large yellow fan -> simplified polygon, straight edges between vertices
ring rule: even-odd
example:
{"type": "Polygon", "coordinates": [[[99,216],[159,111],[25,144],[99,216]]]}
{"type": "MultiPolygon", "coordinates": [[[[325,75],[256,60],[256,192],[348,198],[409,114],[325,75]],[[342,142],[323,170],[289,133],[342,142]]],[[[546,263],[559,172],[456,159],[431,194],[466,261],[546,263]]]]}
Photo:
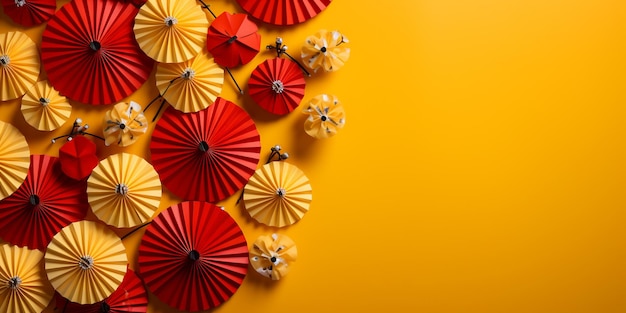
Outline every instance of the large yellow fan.
{"type": "Polygon", "coordinates": [[[43,267],[42,261],[44,254],[37,250],[30,250],[25,247],[19,247],[6,244],[0,244],[0,312],[40,312],[47,307],[54,294],[54,290],[47,279],[43,267]]]}
{"type": "Polygon", "coordinates": [[[45,255],[45,267],[48,278],[55,289],[64,297],[73,302],[84,304],[92,304],[103,300],[112,294],[120,285],[126,272],[128,262],[125,248],[118,236],[103,225],[89,221],[78,221],[67,226],[54,236],[47,248],[45,255]]]}
{"type": "Polygon", "coordinates": [[[110,156],[102,161],[93,171],[88,181],[87,191],[89,202],[95,215],[107,224],[117,227],[132,227],[144,223],[150,219],[159,206],[162,193],[162,189],[158,174],[150,164],[142,158],[133,154],[121,153],[110,156]]]}
{"type": "Polygon", "coordinates": [[[18,129],[7,123],[0,121],[0,200],[7,197],[17,190],[24,181],[27,175],[30,164],[30,152],[28,144],[25,138],[18,129]]]}
{"type": "Polygon", "coordinates": [[[221,92],[224,81],[224,71],[208,54],[204,51],[191,60],[176,64],[168,64],[162,63],[157,65],[156,82],[159,91],[163,96],[172,106],[178,110],[186,113],[199,111],[207,107],[214,102],[221,92]]]}
{"type": "Polygon", "coordinates": [[[36,83],[33,87],[28,90],[22,99],[21,111],[26,121],[33,127],[42,131],[50,131],[59,128],[70,116],[72,108],[66,97],[62,96],[50,85],[48,81],[41,81],[36,83]]]}
{"type": "Polygon", "coordinates": [[[158,62],[173,63],[178,63],[186,61],[197,55],[206,43],[209,22],[205,13],[195,0],[148,0],[140,9],[135,19],[134,29],[135,37],[141,49],[149,56],[158,62]]]}
{"type": "Polygon", "coordinates": [[[20,97],[37,82],[40,70],[40,63],[39,50],[33,41],[25,34],[21,32],[9,32],[0,34],[0,101],[12,100],[20,97]]]}
{"type": "Polygon", "coordinates": [[[259,222],[270,226],[281,227],[290,225],[300,220],[309,209],[310,204],[312,200],[312,189],[308,179],[300,169],[295,166],[285,162],[278,161],[269,163],[258,169],[245,187],[243,199],[246,209],[251,216],[259,222]]]}

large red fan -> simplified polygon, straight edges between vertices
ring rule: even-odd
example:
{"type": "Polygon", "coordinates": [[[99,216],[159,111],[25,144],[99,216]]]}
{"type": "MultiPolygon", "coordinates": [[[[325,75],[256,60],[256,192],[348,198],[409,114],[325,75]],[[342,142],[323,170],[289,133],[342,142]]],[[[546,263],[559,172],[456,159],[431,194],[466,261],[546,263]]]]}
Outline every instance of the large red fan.
{"type": "Polygon", "coordinates": [[[298,107],[305,93],[305,81],[303,72],[296,63],[287,59],[276,58],[269,59],[260,64],[252,73],[248,83],[249,93],[252,99],[263,108],[268,111],[275,114],[282,115],[289,113],[298,107]]]}
{"type": "Polygon", "coordinates": [[[85,180],[78,181],[70,179],[62,173],[58,158],[45,155],[32,155],[30,168],[25,181],[15,193],[0,202],[0,238],[18,246],[26,246],[32,249],[45,249],[54,235],[64,227],[73,222],[81,220],[85,217],[89,206],[87,199],[86,189],[87,185],[85,180]]]}
{"type": "Polygon", "coordinates": [[[216,307],[230,298],[236,291],[247,274],[248,264],[248,249],[245,237],[234,219],[225,211],[214,205],[204,202],[183,202],[169,208],[156,217],[146,230],[139,247],[139,271],[150,291],[167,304],[180,310],[193,311],[205,310],[216,307]]]}
{"type": "Polygon", "coordinates": [[[2,0],[2,4],[5,14],[11,18],[16,23],[26,27],[38,25],[47,21],[50,17],[54,15],[56,8],[56,0],[2,0]]]}
{"type": "Polygon", "coordinates": [[[110,104],[118,101],[136,91],[147,79],[153,67],[153,61],[142,52],[134,39],[133,22],[138,9],[131,4],[120,1],[94,0],[73,0],[62,7],[48,23],[42,37],[41,47],[43,64],[51,84],[61,93],[71,99],[90,104],[110,104]]]}
{"type": "Polygon", "coordinates": [[[72,302],[57,293],[56,296],[56,304],[58,312],[71,313],[100,313],[104,312],[111,313],[115,313],[146,312],[148,302],[147,293],[142,281],[133,270],[128,269],[120,285],[109,297],[102,301],[97,303],[84,305],[72,302]]]}
{"type": "Polygon", "coordinates": [[[248,19],[248,15],[240,13],[233,14],[223,11],[210,25],[207,36],[207,49],[213,55],[215,62],[224,67],[233,67],[250,62],[257,54],[260,48],[260,36],[257,25],[248,19]]]}
{"type": "Polygon", "coordinates": [[[241,7],[251,15],[267,23],[278,25],[291,25],[303,22],[314,17],[328,6],[332,0],[237,0],[241,7]]]}
{"type": "Polygon", "coordinates": [[[193,113],[185,113],[169,108],[163,115],[155,127],[150,144],[152,163],[165,187],[178,196],[186,200],[199,200],[213,203],[224,199],[243,187],[255,171],[259,160],[261,147],[259,134],[253,121],[245,111],[233,103],[218,97],[214,104],[203,110],[193,113]]]}

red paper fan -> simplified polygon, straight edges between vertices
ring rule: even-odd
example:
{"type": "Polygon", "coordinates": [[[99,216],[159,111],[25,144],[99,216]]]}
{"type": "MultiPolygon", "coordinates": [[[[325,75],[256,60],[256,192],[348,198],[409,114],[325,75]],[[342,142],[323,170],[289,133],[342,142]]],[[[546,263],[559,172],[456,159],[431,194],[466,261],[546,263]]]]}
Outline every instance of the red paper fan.
{"type": "Polygon", "coordinates": [[[73,313],[100,313],[104,312],[111,313],[115,313],[146,312],[148,302],[147,293],[142,281],[132,269],[128,269],[119,287],[106,299],[100,302],[93,304],[82,305],[77,303],[71,302],[59,294],[56,294],[56,304],[58,312],[73,313]]]}
{"type": "Polygon", "coordinates": [[[298,107],[304,96],[305,92],[305,82],[304,75],[296,63],[287,59],[276,58],[269,59],[260,64],[252,73],[248,84],[250,97],[264,109],[272,113],[282,115],[289,113],[298,107]]]}
{"type": "Polygon", "coordinates": [[[248,15],[239,13],[235,14],[224,12],[217,17],[209,26],[207,38],[207,49],[213,55],[215,62],[224,67],[233,67],[250,62],[257,54],[260,48],[260,37],[257,25],[248,19],[248,15]]]}
{"type": "Polygon", "coordinates": [[[56,8],[56,0],[2,0],[2,4],[5,14],[11,18],[16,23],[26,27],[30,27],[44,23],[54,15],[56,8]]]}
{"type": "Polygon", "coordinates": [[[73,222],[78,221],[84,218],[88,209],[88,204],[86,190],[86,181],[76,181],[68,178],[61,171],[58,158],[44,155],[32,155],[30,168],[25,181],[15,193],[0,202],[0,237],[6,241],[19,246],[27,246],[32,249],[44,250],[54,235],[64,227],[73,222]]]}
{"type": "Polygon", "coordinates": [[[75,136],[72,140],[65,143],[59,150],[59,157],[62,171],[69,177],[77,180],[81,180],[89,176],[98,164],[99,160],[96,154],[96,145],[90,140],[82,136],[75,136]]]}
{"type": "Polygon", "coordinates": [[[230,298],[237,290],[247,273],[248,265],[248,249],[245,237],[237,224],[229,214],[216,206],[205,202],[184,202],[169,208],[156,217],[146,230],[139,247],[139,271],[150,291],[167,304],[180,310],[193,311],[205,310],[216,307],[230,298]]]}
{"type": "Polygon", "coordinates": [[[171,108],[166,111],[158,122],[154,130],[150,146],[152,163],[164,185],[176,195],[187,200],[199,200],[213,203],[224,199],[243,187],[256,170],[260,155],[260,137],[254,122],[245,111],[233,103],[218,97],[214,104],[203,110],[193,113],[182,113],[171,108]]]}
{"type": "Polygon", "coordinates": [[[291,25],[303,22],[314,17],[328,6],[332,0],[237,0],[241,7],[251,15],[267,23],[278,25],[291,25]]]}
{"type": "Polygon", "coordinates": [[[95,0],[73,0],[62,7],[48,23],[42,37],[41,49],[43,65],[48,74],[49,81],[59,92],[71,99],[90,104],[110,104],[118,101],[136,91],[147,79],[153,67],[153,61],[140,50],[134,38],[133,24],[137,9],[132,4],[119,1],[95,0]]]}

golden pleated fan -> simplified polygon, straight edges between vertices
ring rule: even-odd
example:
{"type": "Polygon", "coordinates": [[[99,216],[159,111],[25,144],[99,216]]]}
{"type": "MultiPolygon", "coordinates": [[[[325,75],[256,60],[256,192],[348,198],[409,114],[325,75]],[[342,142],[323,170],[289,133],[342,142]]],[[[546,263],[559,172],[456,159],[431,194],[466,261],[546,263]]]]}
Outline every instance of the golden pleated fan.
{"type": "Polygon", "coordinates": [[[7,197],[17,190],[24,181],[27,175],[30,164],[30,152],[28,144],[25,138],[18,129],[7,123],[0,121],[0,200],[7,197]]]}
{"type": "Polygon", "coordinates": [[[279,280],[289,273],[289,264],[296,261],[298,253],[295,243],[291,238],[285,235],[272,234],[271,236],[264,235],[259,237],[254,243],[250,251],[250,263],[257,273],[273,280],[279,280]]]}
{"type": "Polygon", "coordinates": [[[52,87],[47,80],[38,82],[31,88],[26,93],[22,99],[21,111],[28,124],[37,129],[43,131],[50,131],[58,128],[66,122],[70,115],[72,108],[66,97],[60,95],[59,92],[52,87]]]}
{"type": "Polygon", "coordinates": [[[65,227],[53,237],[46,250],[45,257],[45,267],[48,278],[57,292],[70,301],[82,304],[92,304],[103,300],[111,295],[120,285],[126,272],[128,262],[125,248],[120,239],[115,233],[101,224],[89,221],[78,221],[65,227]]]}
{"type": "Polygon", "coordinates": [[[95,215],[101,220],[110,225],[117,227],[132,227],[147,222],[158,208],[161,201],[162,189],[158,174],[149,162],[138,156],[126,153],[120,153],[108,157],[100,162],[89,177],[87,190],[89,202],[95,215]]]}
{"type": "Polygon", "coordinates": [[[156,78],[156,84],[160,92],[167,101],[176,109],[185,113],[196,112],[206,108],[214,102],[221,92],[224,81],[224,70],[210,58],[205,50],[193,59],[182,63],[174,64],[169,64],[161,63],[157,65],[156,78]]]}
{"type": "Polygon", "coordinates": [[[301,170],[294,165],[281,161],[269,163],[258,169],[245,187],[243,197],[245,208],[252,217],[259,222],[270,226],[281,227],[290,225],[300,220],[309,209],[310,204],[312,200],[312,189],[308,179],[301,170]]]}
{"type": "Polygon", "coordinates": [[[27,90],[33,86],[37,81],[40,71],[40,62],[39,51],[35,43],[25,34],[21,32],[8,32],[0,34],[0,101],[12,100],[23,96],[27,90]]]}
{"type": "Polygon", "coordinates": [[[40,312],[45,309],[54,295],[54,290],[47,278],[44,269],[42,261],[44,254],[38,250],[31,250],[25,247],[19,247],[6,244],[0,244],[0,312],[40,312]]]}

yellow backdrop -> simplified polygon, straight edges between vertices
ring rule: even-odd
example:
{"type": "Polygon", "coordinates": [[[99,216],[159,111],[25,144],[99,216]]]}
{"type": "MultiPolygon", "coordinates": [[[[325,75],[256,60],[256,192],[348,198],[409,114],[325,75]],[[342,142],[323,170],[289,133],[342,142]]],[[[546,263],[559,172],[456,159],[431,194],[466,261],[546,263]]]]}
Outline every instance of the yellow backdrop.
{"type": "MultiPolygon", "coordinates": [[[[256,106],[248,96],[238,96],[228,81],[222,95],[244,107],[255,119],[261,134],[264,154],[277,142],[293,156],[290,160],[310,177],[315,194],[310,212],[297,225],[276,230],[255,223],[235,201],[236,195],[221,203],[240,224],[250,244],[261,234],[284,233],[296,240],[300,254],[289,275],[282,281],[270,283],[251,271],[238,292],[214,312],[316,313],[321,312],[569,312],[626,312],[626,151],[624,143],[626,136],[626,3],[622,0],[476,0],[470,1],[448,0],[353,1],[335,0],[326,11],[303,25],[282,28],[260,25],[263,44],[272,43],[279,34],[297,56],[305,37],[321,29],[339,29],[351,40],[352,56],[344,68],[333,74],[319,74],[307,80],[306,100],[320,93],[337,94],[347,110],[347,126],[334,138],[316,141],[302,131],[304,116],[296,112],[284,117],[274,117],[256,106]]],[[[57,155],[60,144],[50,145],[49,139],[68,130],[69,124],[55,133],[36,132],[24,122],[15,100],[0,104],[0,119],[11,122],[26,134],[32,153],[57,155]]],[[[99,134],[105,108],[74,104],[72,119],[80,115],[99,134]]],[[[144,104],[157,94],[153,76],[131,99],[144,104]]],[[[233,73],[244,86],[252,68],[273,54],[266,52],[233,73]]],[[[132,268],[136,268],[137,249],[143,230],[125,240],[132,268]]],[[[124,151],[148,157],[149,134],[124,151]]],[[[232,0],[209,1],[216,12],[241,10],[232,0]]],[[[150,312],[175,312],[151,296],[150,312]]],[[[97,144],[101,159],[124,149],[108,148],[97,144]]],[[[2,16],[0,30],[21,29],[2,16]]],[[[165,191],[161,210],[178,200],[165,191]]],[[[39,40],[43,25],[26,31],[33,39],[39,40]]]]}

